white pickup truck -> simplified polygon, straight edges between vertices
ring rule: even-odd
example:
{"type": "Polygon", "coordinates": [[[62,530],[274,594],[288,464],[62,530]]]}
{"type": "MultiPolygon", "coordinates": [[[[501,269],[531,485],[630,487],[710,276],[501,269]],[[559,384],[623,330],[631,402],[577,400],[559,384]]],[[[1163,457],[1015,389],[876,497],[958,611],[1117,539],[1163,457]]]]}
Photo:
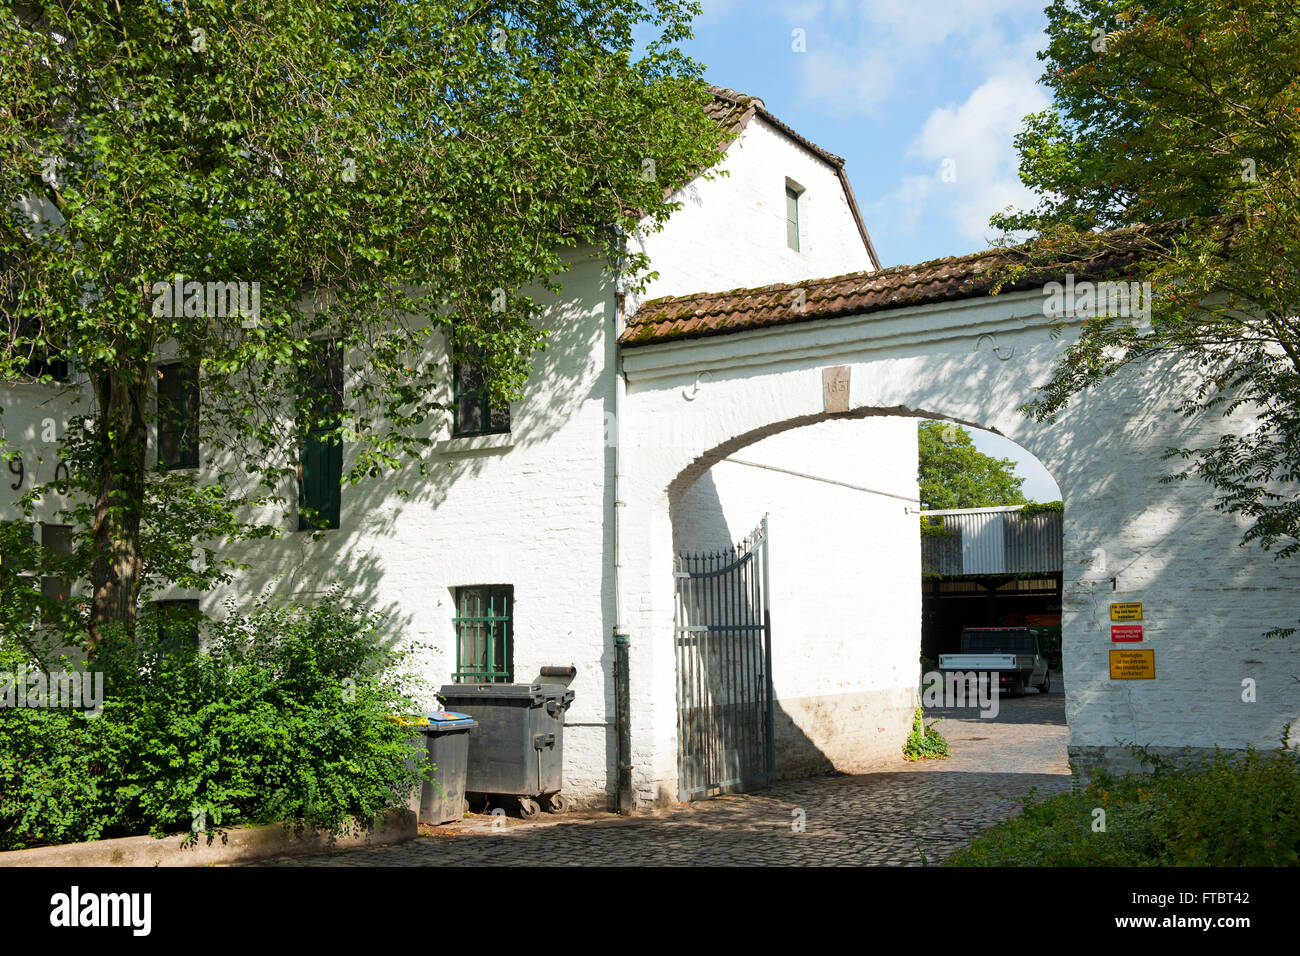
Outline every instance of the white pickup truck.
{"type": "Polygon", "coordinates": [[[1026,686],[1034,686],[1042,693],[1050,693],[1050,673],[1046,659],[1042,653],[1037,631],[1023,627],[969,627],[962,630],[961,653],[939,655],[939,669],[943,672],[988,672],[997,674],[999,690],[1014,695],[1023,694],[1026,686]]]}

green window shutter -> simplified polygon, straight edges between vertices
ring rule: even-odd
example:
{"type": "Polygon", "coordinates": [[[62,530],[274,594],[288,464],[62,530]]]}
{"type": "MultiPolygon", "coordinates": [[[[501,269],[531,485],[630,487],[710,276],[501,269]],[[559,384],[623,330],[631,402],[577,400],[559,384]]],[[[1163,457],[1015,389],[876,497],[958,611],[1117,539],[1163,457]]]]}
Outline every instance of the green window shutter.
{"type": "Polygon", "coordinates": [[[34,523],[7,520],[0,522],[0,601],[7,607],[15,610],[21,608],[26,609],[35,606],[34,594],[43,588],[34,573],[38,562],[37,545],[34,523]]]}
{"type": "Polygon", "coordinates": [[[800,247],[799,236],[799,192],[788,185],[785,190],[786,198],[786,209],[787,243],[792,250],[799,251],[800,247]]]}
{"type": "Polygon", "coordinates": [[[342,446],[340,442],[327,440],[316,433],[309,433],[303,444],[301,467],[299,529],[305,530],[337,529],[340,523],[341,507],[342,446]]]}
{"type": "Polygon", "coordinates": [[[332,342],[319,343],[304,385],[304,400],[307,404],[300,457],[299,500],[299,530],[337,529],[340,524],[343,451],[341,439],[329,435],[339,424],[343,409],[342,348],[332,342]]]}
{"type": "Polygon", "coordinates": [[[197,365],[176,363],[160,366],[158,383],[157,442],[159,462],[168,470],[199,467],[199,439],[200,389],[197,365]]]}
{"type": "Polygon", "coordinates": [[[481,363],[471,354],[453,366],[453,437],[465,437],[489,434],[509,433],[510,429],[510,405],[496,406],[491,404],[481,363]]]}

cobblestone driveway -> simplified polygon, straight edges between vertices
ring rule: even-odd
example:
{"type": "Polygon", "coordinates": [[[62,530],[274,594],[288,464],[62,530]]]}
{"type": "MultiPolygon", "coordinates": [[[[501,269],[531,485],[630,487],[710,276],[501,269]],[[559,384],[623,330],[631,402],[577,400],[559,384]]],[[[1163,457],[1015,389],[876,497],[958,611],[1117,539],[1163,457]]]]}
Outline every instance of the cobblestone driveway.
{"type": "Polygon", "coordinates": [[[997,719],[980,719],[974,710],[936,710],[929,715],[945,717],[939,727],[952,744],[952,758],[914,763],[901,760],[874,773],[783,781],[760,793],[726,796],[648,815],[625,818],[593,811],[529,823],[510,818],[507,826],[494,828],[490,817],[480,816],[437,828],[408,843],[304,858],[267,860],[262,865],[358,866],[600,865],[918,865],[937,862],[967,842],[976,832],[1014,813],[1031,787],[1047,793],[1070,788],[1066,749],[1068,738],[1060,679],[1054,674],[1052,695],[1004,699],[997,719]],[[802,813],[803,833],[791,826],[802,813]]]}

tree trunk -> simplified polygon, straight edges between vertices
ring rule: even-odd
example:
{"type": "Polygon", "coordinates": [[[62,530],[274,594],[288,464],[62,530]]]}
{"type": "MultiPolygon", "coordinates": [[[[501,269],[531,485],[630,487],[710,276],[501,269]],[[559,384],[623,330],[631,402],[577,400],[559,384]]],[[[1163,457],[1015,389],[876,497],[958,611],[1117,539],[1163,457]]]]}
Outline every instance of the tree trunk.
{"type": "Polygon", "coordinates": [[[93,560],[91,569],[92,601],[89,632],[91,653],[114,636],[130,639],[134,636],[143,565],[140,531],[145,483],[145,459],[147,444],[146,413],[148,394],[148,363],[135,362],[112,373],[93,376],[97,405],[96,433],[97,449],[97,489],[92,522],[93,560]]]}

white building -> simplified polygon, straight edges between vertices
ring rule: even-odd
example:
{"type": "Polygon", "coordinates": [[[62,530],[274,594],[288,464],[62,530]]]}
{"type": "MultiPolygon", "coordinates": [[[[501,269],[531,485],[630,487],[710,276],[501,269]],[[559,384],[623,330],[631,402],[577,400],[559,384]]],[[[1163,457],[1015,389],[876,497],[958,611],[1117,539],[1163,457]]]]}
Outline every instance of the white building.
{"type": "MultiPolygon", "coordinates": [[[[536,681],[543,665],[576,665],[565,743],[565,793],[576,801],[606,804],[614,791],[616,754],[613,640],[616,621],[614,534],[619,334],[638,303],[624,298],[593,250],[579,250],[544,321],[553,334],[536,358],[524,394],[505,420],[438,423],[434,478],[399,497],[395,479],[342,487],[337,529],[299,532],[296,514],[285,515],[281,539],[237,546],[236,555],[253,566],[233,588],[242,600],[264,592],[310,600],[340,583],[355,597],[389,613],[401,635],[431,645],[424,668],[434,686],[480,670],[518,682],[536,681]],[[502,616],[493,653],[471,639],[484,628],[457,622],[457,611],[487,612],[502,616]]],[[[915,424],[909,419],[878,419],[868,422],[829,422],[760,442],[710,470],[676,502],[675,543],[680,551],[728,548],[771,514],[771,610],[777,634],[772,651],[776,771],[790,775],[828,768],[855,769],[898,752],[907,729],[917,659],[919,587],[915,551],[915,424]],[[891,562],[859,545],[884,534],[909,543],[907,562],[891,562]],[[881,609],[869,622],[857,611],[864,599],[881,609]],[[879,594],[863,595],[863,581],[875,581],[879,594]]],[[[658,274],[643,298],[874,270],[879,265],[839,158],[806,141],[767,112],[761,101],[718,89],[710,115],[735,135],[722,162],[729,176],[689,183],[676,195],[684,204],[661,231],[637,237],[658,274]]],[[[68,394],[35,385],[14,387],[3,421],[11,442],[41,450],[42,422],[69,413],[68,394]]],[[[218,616],[231,592],[177,593],[170,599],[197,600],[205,613],[218,616]]],[[[633,724],[652,685],[632,675],[633,724]]],[[[53,448],[24,456],[32,470],[51,468],[53,448]]],[[[452,403],[452,368],[447,368],[445,401],[452,403]]],[[[677,442],[670,425],[657,440],[677,442]]]]}
{"type": "MultiPolygon", "coordinates": [[[[1052,426],[1029,421],[1018,408],[1047,377],[1063,346],[1044,307],[1043,275],[988,295],[999,251],[881,270],[839,161],[775,120],[758,101],[718,89],[710,112],[735,135],[722,161],[731,176],[687,184],[677,194],[684,204],[661,231],[638,237],[659,276],[638,300],[624,294],[593,251],[578,251],[545,320],[552,333],[507,421],[468,404],[435,426],[434,477],[415,483],[411,474],[338,488],[337,528],[299,532],[297,514],[283,515],[283,537],[236,550],[253,568],[236,581],[233,596],[246,601],[262,591],[309,600],[339,586],[390,616],[398,634],[432,646],[423,663],[432,684],[492,677],[532,683],[547,665],[575,665],[565,741],[565,793],[576,801],[606,805],[615,794],[644,806],[708,793],[742,779],[863,768],[900,754],[917,696],[921,603],[915,417],[924,415],[997,430],[1036,454],[1060,485],[1064,498],[1062,636],[1072,756],[1082,763],[1113,762],[1129,743],[1164,751],[1275,745],[1300,708],[1288,647],[1259,635],[1292,619],[1300,572],[1236,544],[1242,525],[1211,510],[1204,487],[1160,484],[1167,447],[1209,439],[1222,422],[1185,422],[1177,411],[1184,370],[1122,375],[1071,405],[1052,426]],[[1112,646],[1106,604],[1145,601],[1147,644],[1112,646]],[[1107,672],[1116,650],[1154,653],[1150,676],[1107,672]],[[620,716],[618,675],[627,663],[629,708],[620,716]],[[496,617],[493,643],[481,642],[484,616],[496,617]]],[[[70,411],[68,392],[24,384],[3,397],[5,435],[25,452],[26,479],[49,480],[58,464],[50,435],[70,411]]],[[[174,594],[217,616],[230,592],[174,594]]],[[[1078,263],[1077,272],[1126,265],[1123,253],[1112,262],[1078,263]]],[[[453,402],[453,369],[447,364],[443,399],[453,402]]]]}

